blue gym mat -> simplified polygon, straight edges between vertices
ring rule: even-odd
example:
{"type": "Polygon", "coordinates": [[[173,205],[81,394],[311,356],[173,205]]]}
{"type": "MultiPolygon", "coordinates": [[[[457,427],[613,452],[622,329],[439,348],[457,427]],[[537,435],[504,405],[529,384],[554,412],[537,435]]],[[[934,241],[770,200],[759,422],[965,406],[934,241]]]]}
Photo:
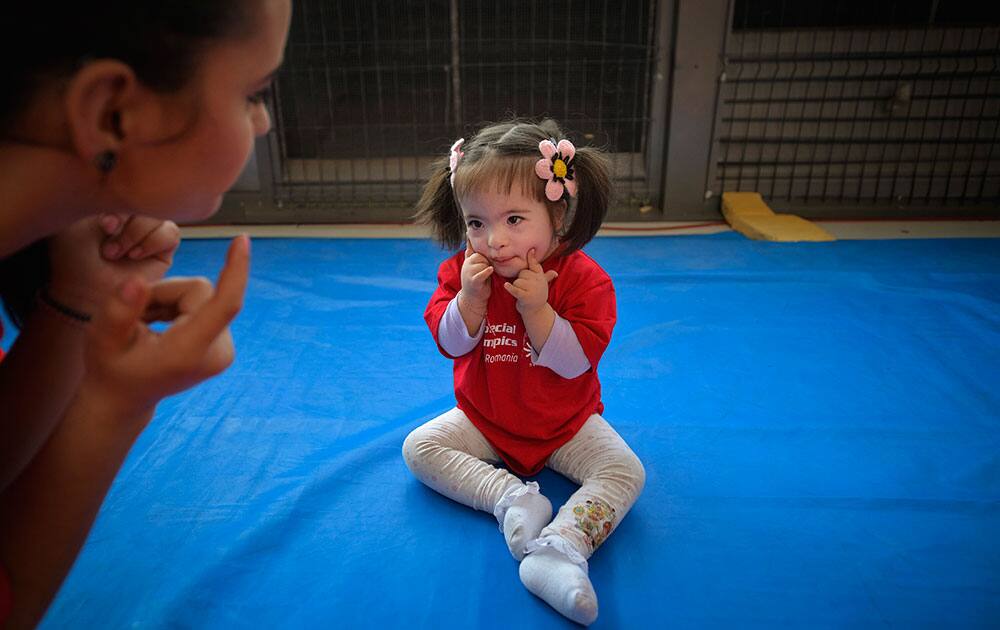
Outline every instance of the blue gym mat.
{"type": "MultiPolygon", "coordinates": [[[[591,576],[601,603],[597,628],[999,627],[1000,615],[1000,240],[844,241],[826,244],[764,244],[726,235],[598,239],[586,249],[615,279],[620,319],[600,369],[607,418],[645,462],[647,489],[621,526],[590,562],[591,576]]],[[[226,374],[163,403],[121,470],[84,549],[42,625],[47,628],[538,628],[573,627],[523,588],[493,516],[457,505],[412,479],[400,457],[401,442],[412,429],[454,405],[449,361],[439,355],[421,317],[445,253],[423,240],[257,240],[246,307],[233,327],[239,358],[226,374]]],[[[173,272],[215,276],[224,255],[225,241],[185,241],[173,272]]],[[[565,501],[574,487],[547,470],[536,478],[555,504],[565,501]]]]}

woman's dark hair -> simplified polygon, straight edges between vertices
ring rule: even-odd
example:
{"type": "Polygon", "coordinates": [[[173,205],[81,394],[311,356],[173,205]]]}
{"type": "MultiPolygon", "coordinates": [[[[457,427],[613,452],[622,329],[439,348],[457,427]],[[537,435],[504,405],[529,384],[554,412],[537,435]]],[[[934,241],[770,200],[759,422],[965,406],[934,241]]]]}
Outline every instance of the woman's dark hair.
{"type": "Polygon", "coordinates": [[[39,87],[49,81],[69,77],[89,60],[107,58],[117,59],[129,65],[143,84],[152,89],[166,93],[178,90],[193,76],[201,52],[212,42],[225,38],[237,38],[253,32],[258,3],[250,0],[104,0],[100,2],[74,1],[56,5],[36,0],[8,2],[0,12],[0,107],[0,133],[10,130],[18,116],[28,106],[39,87]]]}
{"type": "Polygon", "coordinates": [[[425,186],[414,216],[415,221],[431,226],[434,239],[450,249],[457,249],[466,239],[466,228],[459,202],[463,195],[486,186],[495,186],[498,191],[509,192],[516,183],[524,193],[545,204],[553,220],[563,212],[563,227],[558,236],[563,246],[562,253],[567,254],[581,248],[594,237],[606,216],[611,192],[610,167],[607,157],[598,148],[578,147],[573,158],[573,175],[577,185],[577,197],[551,202],[545,195],[545,182],[535,174],[535,164],[541,157],[539,142],[550,139],[556,142],[567,137],[553,120],[545,120],[538,122],[514,120],[485,127],[461,147],[463,153],[456,170],[453,190],[447,154],[432,165],[433,174],[425,186]]]}
{"type": "MultiPolygon", "coordinates": [[[[56,5],[36,0],[8,2],[0,12],[0,131],[0,138],[12,131],[20,115],[29,107],[39,89],[49,83],[70,77],[89,60],[109,58],[128,64],[146,87],[163,93],[178,91],[195,75],[201,53],[213,43],[223,39],[236,39],[253,34],[259,3],[252,0],[104,0],[100,2],[75,1],[56,5]]],[[[37,291],[47,283],[49,275],[48,248],[43,240],[0,261],[0,297],[11,320],[20,327],[34,306],[37,291]]]]}

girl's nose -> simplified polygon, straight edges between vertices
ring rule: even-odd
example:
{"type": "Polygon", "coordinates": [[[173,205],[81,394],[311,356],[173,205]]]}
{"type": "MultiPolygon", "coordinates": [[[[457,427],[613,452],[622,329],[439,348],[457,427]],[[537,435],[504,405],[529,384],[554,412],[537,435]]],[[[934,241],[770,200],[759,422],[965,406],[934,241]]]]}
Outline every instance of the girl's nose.
{"type": "Polygon", "coordinates": [[[499,230],[491,230],[488,236],[487,243],[490,248],[496,250],[500,249],[505,243],[505,240],[499,230]]]}

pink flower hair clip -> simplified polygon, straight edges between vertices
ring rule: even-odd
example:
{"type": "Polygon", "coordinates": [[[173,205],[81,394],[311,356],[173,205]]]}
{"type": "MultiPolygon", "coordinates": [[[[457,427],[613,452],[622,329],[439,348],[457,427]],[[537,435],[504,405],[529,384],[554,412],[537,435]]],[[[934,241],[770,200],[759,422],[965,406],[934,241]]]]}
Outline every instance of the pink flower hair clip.
{"type": "Polygon", "coordinates": [[[544,140],[539,143],[539,150],[544,157],[536,162],[535,169],[536,175],[543,180],[548,180],[545,187],[546,197],[551,201],[559,201],[567,192],[570,197],[576,197],[578,184],[574,181],[573,164],[575,153],[575,147],[569,140],[563,139],[556,144],[553,140],[544,140]]]}
{"type": "Polygon", "coordinates": [[[459,138],[451,147],[449,153],[449,161],[450,183],[453,189],[454,187],[454,179],[457,166],[460,158],[464,157],[464,152],[461,151],[461,147],[464,142],[464,138],[459,138]]]}

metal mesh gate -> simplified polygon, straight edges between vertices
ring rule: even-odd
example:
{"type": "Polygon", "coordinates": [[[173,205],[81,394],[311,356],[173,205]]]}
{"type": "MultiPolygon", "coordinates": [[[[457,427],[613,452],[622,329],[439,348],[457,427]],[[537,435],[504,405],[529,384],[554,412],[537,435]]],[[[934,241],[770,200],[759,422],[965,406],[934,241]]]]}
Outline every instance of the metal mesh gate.
{"type": "Polygon", "coordinates": [[[559,121],[575,141],[604,147],[614,155],[618,205],[638,206],[650,202],[647,147],[650,124],[650,74],[653,57],[655,0],[574,0],[490,2],[479,0],[400,1],[396,0],[304,0],[297,2],[284,65],[275,90],[275,129],[271,138],[270,178],[274,196],[282,208],[312,208],[328,213],[331,221],[350,219],[359,211],[367,217],[406,217],[428,173],[428,163],[445,152],[453,140],[474,130],[483,122],[501,120],[511,116],[552,117],[559,121]]]}
{"type": "Polygon", "coordinates": [[[959,211],[1000,205],[1000,152],[997,148],[1000,124],[1000,12],[995,5],[969,3],[824,1],[809,4],[778,0],[739,0],[734,5],[731,30],[726,40],[724,65],[709,182],[715,191],[758,191],[778,207],[792,206],[815,216],[869,210],[959,207],[959,211]]]}

